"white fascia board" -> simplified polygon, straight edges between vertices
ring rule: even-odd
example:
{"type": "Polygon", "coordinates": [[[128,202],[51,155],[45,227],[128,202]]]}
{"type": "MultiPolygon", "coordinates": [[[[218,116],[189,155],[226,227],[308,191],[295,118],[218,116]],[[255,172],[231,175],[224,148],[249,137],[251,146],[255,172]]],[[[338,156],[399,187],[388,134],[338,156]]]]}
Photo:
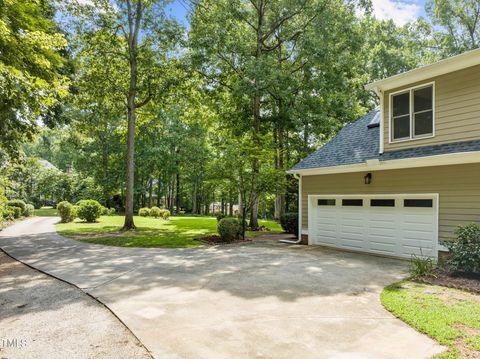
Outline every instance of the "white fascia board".
{"type": "Polygon", "coordinates": [[[473,163],[480,163],[480,151],[476,151],[472,152],[465,152],[439,155],[433,156],[383,161],[376,159],[367,160],[366,162],[357,164],[336,166],[318,168],[295,170],[286,171],[290,174],[301,174],[302,176],[330,174],[370,171],[376,171],[396,169],[401,169],[421,167],[428,167],[446,165],[464,164],[473,163]]]}
{"type": "Polygon", "coordinates": [[[475,49],[456,56],[451,57],[432,64],[428,65],[381,80],[365,85],[366,90],[378,91],[379,90],[386,91],[408,85],[442,75],[480,64],[480,49],[475,49]]]}

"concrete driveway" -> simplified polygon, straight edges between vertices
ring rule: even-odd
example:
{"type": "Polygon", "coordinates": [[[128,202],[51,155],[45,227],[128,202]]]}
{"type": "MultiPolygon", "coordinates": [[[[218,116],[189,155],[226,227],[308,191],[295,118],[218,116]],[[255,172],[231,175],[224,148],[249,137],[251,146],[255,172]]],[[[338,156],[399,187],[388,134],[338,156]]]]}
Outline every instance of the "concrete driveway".
{"type": "Polygon", "coordinates": [[[304,246],[292,246],[275,243],[257,243],[232,246],[183,249],[151,249],[119,248],[87,244],[63,238],[55,234],[54,225],[56,218],[32,218],[0,232],[0,246],[12,256],[52,275],[73,283],[105,303],[137,336],[156,358],[424,358],[428,358],[442,351],[442,347],[396,319],[381,306],[378,295],[384,286],[400,279],[407,274],[407,262],[304,246]]]}

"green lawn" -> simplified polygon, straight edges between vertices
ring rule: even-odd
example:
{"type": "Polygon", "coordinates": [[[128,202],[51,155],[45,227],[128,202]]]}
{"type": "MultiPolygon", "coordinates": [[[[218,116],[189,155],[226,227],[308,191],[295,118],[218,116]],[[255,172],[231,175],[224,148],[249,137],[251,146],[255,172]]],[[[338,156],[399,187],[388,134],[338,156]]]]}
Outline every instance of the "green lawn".
{"type": "Polygon", "coordinates": [[[381,299],[385,308],[414,328],[436,340],[440,343],[449,347],[448,351],[439,357],[446,358],[480,357],[480,296],[463,291],[444,287],[424,284],[408,281],[404,281],[385,288],[381,295],[381,299]]]}
{"type": "MultiPolygon", "coordinates": [[[[216,234],[217,219],[212,217],[189,217],[185,216],[177,217],[172,217],[166,221],[161,219],[138,217],[134,218],[137,230],[125,232],[120,231],[124,220],[124,216],[102,216],[97,223],[84,223],[77,219],[73,222],[69,223],[59,223],[56,228],[58,233],[84,242],[101,244],[114,246],[133,247],[158,247],[179,248],[194,247],[203,244],[193,239],[216,234]]],[[[260,225],[265,225],[274,232],[282,232],[281,228],[279,224],[273,221],[260,221],[260,225]]],[[[251,237],[261,235],[269,232],[248,232],[246,235],[251,237]]]]}
{"type": "Polygon", "coordinates": [[[34,214],[35,216],[46,217],[58,216],[58,213],[56,209],[51,207],[43,207],[39,209],[35,209],[34,214]]]}

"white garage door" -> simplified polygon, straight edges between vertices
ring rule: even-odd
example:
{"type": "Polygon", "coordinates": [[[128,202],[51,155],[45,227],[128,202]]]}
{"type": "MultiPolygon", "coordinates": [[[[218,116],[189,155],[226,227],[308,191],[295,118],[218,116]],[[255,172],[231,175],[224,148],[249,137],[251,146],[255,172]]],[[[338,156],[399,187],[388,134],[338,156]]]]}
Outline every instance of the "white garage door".
{"type": "Polygon", "coordinates": [[[309,244],[316,244],[398,257],[410,258],[413,254],[437,258],[438,224],[438,194],[407,194],[385,195],[309,195],[309,244]]]}

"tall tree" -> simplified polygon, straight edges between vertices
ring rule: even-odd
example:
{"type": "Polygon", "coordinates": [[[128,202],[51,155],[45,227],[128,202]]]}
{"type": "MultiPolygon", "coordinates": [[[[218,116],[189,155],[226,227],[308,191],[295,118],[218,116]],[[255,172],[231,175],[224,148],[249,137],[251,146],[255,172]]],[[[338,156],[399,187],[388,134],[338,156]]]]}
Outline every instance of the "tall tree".
{"type": "Polygon", "coordinates": [[[0,148],[13,155],[17,154],[19,144],[25,140],[30,140],[42,122],[47,125],[53,125],[60,120],[61,102],[68,93],[69,82],[65,54],[66,41],[54,22],[54,10],[49,1],[27,0],[0,1],[0,148]]]}

